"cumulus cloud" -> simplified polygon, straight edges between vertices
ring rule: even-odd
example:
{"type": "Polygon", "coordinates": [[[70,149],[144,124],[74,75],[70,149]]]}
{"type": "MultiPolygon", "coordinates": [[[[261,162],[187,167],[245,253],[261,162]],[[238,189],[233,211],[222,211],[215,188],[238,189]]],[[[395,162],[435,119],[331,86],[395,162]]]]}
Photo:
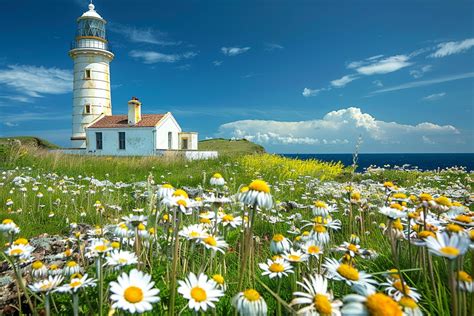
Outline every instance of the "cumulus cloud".
{"type": "Polygon", "coordinates": [[[401,69],[413,64],[409,61],[410,57],[406,55],[398,55],[382,58],[382,54],[377,56],[373,56],[363,61],[351,62],[348,66],[349,69],[355,69],[359,74],[366,75],[384,74],[394,72],[401,69]]]}
{"type": "Polygon", "coordinates": [[[331,85],[334,87],[338,88],[343,87],[349,83],[357,79],[358,77],[354,75],[346,75],[342,77],[342,78],[331,81],[331,85]]]}
{"type": "Polygon", "coordinates": [[[445,57],[450,55],[457,54],[464,52],[474,47],[474,38],[470,38],[462,41],[454,41],[441,43],[437,45],[437,50],[428,57],[438,58],[445,57]]]}
{"type": "Polygon", "coordinates": [[[304,88],[304,89],[302,93],[303,96],[306,97],[310,97],[315,96],[323,89],[316,89],[304,88]]]}
{"type": "Polygon", "coordinates": [[[266,145],[312,145],[323,146],[337,145],[341,148],[348,148],[349,144],[355,144],[358,135],[362,135],[364,142],[374,146],[378,145],[397,146],[393,149],[403,150],[404,145],[425,142],[423,137],[428,138],[433,142],[437,140],[442,142],[446,137],[448,141],[461,132],[452,125],[439,125],[428,122],[423,122],[415,125],[379,120],[367,113],[363,113],[361,109],[356,107],[350,107],[343,109],[329,112],[319,119],[300,121],[249,120],[242,120],[224,124],[219,127],[219,136],[226,137],[245,138],[266,145]]]}
{"type": "Polygon", "coordinates": [[[222,53],[227,56],[234,56],[242,54],[246,52],[252,48],[250,47],[222,47],[221,50],[222,53]]]}
{"type": "Polygon", "coordinates": [[[40,66],[22,65],[10,65],[6,67],[8,68],[0,69],[0,84],[16,91],[25,96],[9,96],[8,98],[21,102],[27,102],[33,98],[41,97],[47,94],[62,94],[70,92],[72,89],[72,73],[70,70],[66,70],[55,68],[48,68],[40,66]]]}
{"type": "Polygon", "coordinates": [[[440,93],[438,93],[429,95],[422,98],[425,101],[435,101],[440,99],[446,95],[446,93],[444,92],[440,93]]]}
{"type": "Polygon", "coordinates": [[[111,23],[108,27],[108,30],[112,32],[117,33],[123,36],[131,42],[138,43],[154,44],[164,46],[168,46],[179,45],[183,42],[170,41],[166,40],[167,34],[163,32],[155,30],[151,28],[139,28],[132,26],[119,24],[115,23],[111,23]]]}
{"type": "Polygon", "coordinates": [[[141,61],[146,64],[150,64],[162,62],[165,63],[174,63],[184,59],[189,59],[194,57],[198,54],[195,52],[188,52],[181,54],[166,54],[154,51],[132,50],[129,54],[131,57],[141,61]]]}

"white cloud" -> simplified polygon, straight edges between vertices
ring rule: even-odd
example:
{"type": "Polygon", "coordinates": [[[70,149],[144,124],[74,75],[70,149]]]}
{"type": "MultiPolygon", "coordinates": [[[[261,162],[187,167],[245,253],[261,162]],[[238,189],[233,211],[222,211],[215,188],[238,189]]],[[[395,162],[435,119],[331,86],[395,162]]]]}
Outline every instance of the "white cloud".
{"type": "Polygon", "coordinates": [[[183,42],[168,41],[164,39],[167,36],[166,33],[151,29],[152,28],[137,28],[133,26],[123,25],[115,23],[111,23],[108,27],[108,30],[120,34],[126,38],[130,41],[136,43],[141,43],[154,44],[164,46],[168,46],[179,45],[183,42]]]}
{"type": "Polygon", "coordinates": [[[252,48],[248,47],[222,47],[221,50],[222,53],[227,56],[235,56],[246,52],[252,48]]]}
{"type": "Polygon", "coordinates": [[[362,112],[360,108],[352,107],[329,112],[320,119],[316,119],[304,121],[245,120],[236,121],[220,125],[218,136],[226,137],[245,138],[264,144],[273,145],[292,145],[296,144],[325,146],[330,145],[337,145],[341,148],[351,148],[343,146],[356,143],[358,135],[362,135],[364,142],[371,146],[383,145],[394,146],[394,151],[403,150],[403,145],[410,144],[414,146],[424,140],[424,136],[433,141],[449,141],[454,136],[460,134],[459,130],[450,125],[439,125],[427,122],[411,125],[394,122],[378,120],[370,114],[362,112]]]}
{"type": "Polygon", "coordinates": [[[321,90],[322,92],[322,89],[316,89],[304,88],[303,92],[302,93],[303,96],[306,97],[316,96],[321,90]]]}
{"type": "Polygon", "coordinates": [[[18,126],[18,124],[10,122],[11,121],[6,121],[8,122],[4,122],[4,125],[8,127],[14,127],[18,126]]]}
{"type": "Polygon", "coordinates": [[[385,92],[395,91],[400,90],[421,87],[446,82],[458,80],[470,78],[474,78],[474,72],[470,72],[462,74],[455,75],[451,75],[440,77],[435,79],[415,81],[399,85],[377,90],[372,92],[371,94],[377,94],[385,92]]]}
{"type": "Polygon", "coordinates": [[[265,46],[265,50],[267,51],[271,51],[284,49],[284,47],[282,45],[274,43],[265,43],[264,46],[265,46]]]}
{"type": "Polygon", "coordinates": [[[18,102],[27,103],[31,103],[33,102],[32,98],[28,97],[29,96],[15,95],[3,95],[5,96],[0,96],[0,98],[9,100],[18,102]]]}
{"type": "Polygon", "coordinates": [[[167,63],[174,63],[184,59],[189,59],[194,57],[198,54],[195,52],[188,52],[181,54],[166,54],[154,51],[131,50],[129,54],[131,57],[141,61],[146,64],[150,64],[162,62],[167,63]]]}
{"type": "Polygon", "coordinates": [[[435,101],[440,99],[446,95],[446,93],[444,92],[440,93],[438,93],[429,95],[422,98],[425,101],[435,101]]]}
{"type": "Polygon", "coordinates": [[[410,70],[409,74],[416,79],[423,77],[424,74],[432,70],[432,65],[425,65],[416,69],[410,70]]]}
{"type": "Polygon", "coordinates": [[[349,83],[357,79],[359,77],[352,75],[346,75],[342,77],[342,78],[331,81],[331,85],[338,88],[343,87],[349,83]]]}
{"type": "MultiPolygon", "coordinates": [[[[62,94],[70,92],[72,89],[72,71],[55,68],[40,67],[27,65],[10,65],[6,67],[8,68],[0,69],[0,84],[26,95],[26,97],[41,97],[45,94],[62,94]]],[[[25,98],[17,97],[17,101],[26,102],[25,98]]],[[[13,95],[10,99],[15,98],[13,95]]]]}
{"type": "Polygon", "coordinates": [[[224,61],[216,60],[212,62],[214,66],[221,66],[223,62],[224,61]]]}
{"type": "Polygon", "coordinates": [[[405,55],[397,55],[381,59],[378,55],[371,58],[379,57],[379,58],[368,60],[368,62],[354,62],[349,64],[348,68],[355,68],[358,73],[365,75],[384,74],[393,72],[413,64],[409,61],[409,57],[405,55]]]}
{"type": "Polygon", "coordinates": [[[474,38],[469,38],[471,39],[466,39],[462,41],[454,41],[441,43],[437,45],[437,50],[428,57],[439,58],[455,54],[461,53],[466,51],[473,47],[474,47],[474,38]]]}
{"type": "Polygon", "coordinates": [[[375,86],[379,87],[383,87],[383,84],[381,80],[375,80],[372,82],[375,86]]]}

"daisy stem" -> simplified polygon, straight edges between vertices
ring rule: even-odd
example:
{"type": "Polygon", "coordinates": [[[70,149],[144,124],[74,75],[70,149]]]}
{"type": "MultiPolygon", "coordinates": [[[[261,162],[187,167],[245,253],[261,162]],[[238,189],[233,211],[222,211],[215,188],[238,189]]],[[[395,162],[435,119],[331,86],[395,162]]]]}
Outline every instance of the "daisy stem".
{"type": "Polygon", "coordinates": [[[175,221],[175,225],[173,233],[174,233],[174,246],[172,266],[171,276],[170,289],[170,296],[169,315],[174,315],[175,300],[176,294],[176,288],[177,270],[179,250],[179,228],[181,217],[181,211],[178,215],[175,207],[174,210],[173,218],[175,221]]]}
{"type": "Polygon", "coordinates": [[[451,260],[448,264],[449,270],[449,282],[451,289],[452,314],[454,316],[458,316],[457,295],[456,285],[455,266],[455,260],[451,260]]]}
{"type": "MultiPolygon", "coordinates": [[[[471,275],[474,275],[474,250],[471,250],[471,275]]],[[[474,313],[474,290],[471,294],[471,299],[470,314],[473,315],[474,313]]]]}
{"type": "Polygon", "coordinates": [[[98,306],[99,310],[99,315],[102,316],[102,312],[103,292],[103,277],[101,269],[101,256],[99,255],[96,260],[96,267],[97,275],[99,286],[99,302],[98,306]]]}
{"type": "Polygon", "coordinates": [[[45,314],[46,316],[50,316],[50,300],[49,295],[50,294],[46,293],[44,299],[45,310],[45,314]]]}
{"type": "MultiPolygon", "coordinates": [[[[278,278],[277,291],[278,292],[276,292],[279,297],[280,295],[281,284],[282,282],[282,278],[280,278],[282,277],[278,278]]],[[[281,306],[280,302],[277,299],[277,316],[281,316],[282,315],[281,306]]]]}
{"type": "Polygon", "coordinates": [[[78,316],[79,314],[79,300],[78,293],[73,293],[72,297],[73,301],[73,314],[74,316],[78,316]]]}

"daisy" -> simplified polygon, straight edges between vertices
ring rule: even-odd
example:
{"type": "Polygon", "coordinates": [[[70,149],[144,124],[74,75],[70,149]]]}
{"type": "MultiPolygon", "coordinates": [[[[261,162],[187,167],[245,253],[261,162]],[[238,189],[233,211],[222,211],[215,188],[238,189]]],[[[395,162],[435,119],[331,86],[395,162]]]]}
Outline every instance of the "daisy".
{"type": "Polygon", "coordinates": [[[219,173],[215,173],[210,179],[210,184],[214,186],[223,186],[225,185],[225,181],[221,174],[219,173]]]}
{"type": "Polygon", "coordinates": [[[317,242],[318,242],[324,245],[329,243],[330,239],[330,237],[326,227],[322,224],[318,223],[314,224],[310,234],[310,238],[317,242]]]}
{"type": "Polygon", "coordinates": [[[402,206],[398,203],[394,203],[389,206],[390,207],[384,206],[379,209],[379,213],[383,214],[384,215],[393,220],[400,218],[404,218],[407,217],[407,212],[404,211],[402,206]]]}
{"type": "Polygon", "coordinates": [[[377,283],[377,281],[373,279],[371,275],[363,271],[360,271],[348,264],[343,263],[339,263],[336,259],[332,258],[328,258],[323,265],[326,269],[326,274],[329,279],[333,279],[338,281],[342,281],[351,286],[358,292],[362,289],[374,289],[374,285],[372,285],[377,283]]]}
{"type": "Polygon", "coordinates": [[[57,276],[50,276],[46,279],[36,282],[30,285],[29,286],[29,287],[33,292],[38,293],[43,293],[48,294],[53,291],[57,289],[57,287],[61,284],[63,280],[63,276],[55,275],[57,276]]]}
{"type": "Polygon", "coordinates": [[[109,253],[109,254],[106,258],[106,265],[113,266],[111,267],[118,268],[123,267],[129,265],[135,264],[139,261],[135,253],[133,252],[122,250],[115,250],[109,253]]]}
{"type": "Polygon", "coordinates": [[[366,289],[360,293],[362,294],[352,294],[346,295],[343,299],[344,305],[342,309],[341,308],[342,315],[374,315],[397,316],[402,316],[403,314],[401,306],[389,296],[382,293],[378,293],[373,289],[366,289]]]}
{"type": "Polygon", "coordinates": [[[232,298],[232,305],[236,308],[239,315],[244,316],[265,316],[267,313],[267,305],[265,301],[257,291],[253,289],[247,289],[246,291],[240,292],[232,298]]]}
{"type": "Polygon", "coordinates": [[[336,250],[335,251],[345,252],[351,256],[352,257],[354,257],[360,253],[364,251],[364,250],[360,248],[360,245],[355,244],[347,242],[342,242],[344,243],[334,249],[336,250]]]}
{"type": "Polygon", "coordinates": [[[314,216],[321,216],[326,217],[330,214],[328,213],[334,212],[334,207],[332,206],[327,206],[329,205],[322,201],[317,200],[319,201],[315,201],[311,207],[312,211],[314,216]]]}
{"type": "Polygon", "coordinates": [[[228,244],[220,237],[212,235],[208,235],[208,236],[202,239],[200,239],[200,242],[208,249],[210,249],[214,251],[219,251],[224,254],[224,249],[228,248],[228,244]]]}
{"type": "Polygon", "coordinates": [[[318,316],[321,315],[336,316],[341,315],[339,310],[342,305],[341,301],[335,301],[331,292],[328,292],[327,285],[327,280],[322,276],[317,274],[308,278],[304,278],[302,282],[297,282],[306,292],[294,292],[293,294],[295,297],[289,305],[305,305],[301,309],[297,311],[297,314],[312,315],[318,316]]]}
{"type": "Polygon", "coordinates": [[[63,273],[63,269],[62,269],[56,264],[51,264],[48,268],[48,274],[53,276],[62,275],[63,273]]]}
{"type": "Polygon", "coordinates": [[[301,248],[307,255],[312,256],[318,258],[321,253],[322,255],[323,251],[323,246],[317,243],[313,240],[309,240],[307,241],[302,246],[301,244],[301,248]]]}
{"type": "Polygon", "coordinates": [[[270,259],[267,260],[267,263],[260,263],[259,266],[263,271],[262,276],[268,275],[270,279],[272,279],[276,277],[278,278],[282,278],[284,276],[288,276],[288,273],[293,273],[292,267],[290,263],[286,262],[283,258],[278,258],[274,260],[270,259]]]}
{"type": "Polygon", "coordinates": [[[13,220],[9,219],[4,219],[0,225],[0,232],[2,232],[7,234],[11,234],[15,233],[16,234],[20,232],[19,227],[15,224],[13,220]]]}
{"type": "Polygon", "coordinates": [[[157,192],[157,195],[160,200],[162,200],[165,198],[171,197],[175,191],[172,185],[168,184],[162,184],[164,185],[160,185],[157,192]]]}
{"type": "Polygon", "coordinates": [[[28,245],[20,244],[16,244],[18,245],[13,245],[5,251],[6,254],[16,259],[23,260],[27,260],[30,258],[31,254],[34,249],[32,246],[28,245]]]}
{"type": "Polygon", "coordinates": [[[282,257],[291,263],[298,263],[303,262],[308,260],[309,256],[298,249],[299,250],[290,249],[290,251],[284,253],[282,257]]]}
{"type": "Polygon", "coordinates": [[[81,267],[74,261],[68,261],[65,265],[63,271],[65,276],[71,276],[80,272],[81,271],[81,267]]]}
{"type": "Polygon", "coordinates": [[[434,254],[452,260],[465,253],[469,246],[469,239],[465,235],[457,234],[453,234],[450,236],[447,232],[441,233],[437,232],[436,237],[430,236],[425,239],[426,245],[429,251],[434,254]]]}
{"type": "Polygon", "coordinates": [[[459,289],[463,290],[461,291],[466,291],[471,293],[474,292],[474,284],[472,278],[469,274],[464,271],[458,271],[457,274],[457,278],[456,278],[459,289]]]}
{"type": "Polygon", "coordinates": [[[227,287],[225,283],[225,281],[224,277],[220,274],[214,274],[212,277],[212,282],[213,280],[216,284],[216,287],[222,290],[223,291],[225,291],[227,287]]]}
{"type": "Polygon", "coordinates": [[[197,240],[206,238],[208,235],[207,229],[205,228],[203,224],[192,224],[194,225],[185,226],[179,233],[179,235],[189,240],[197,240]]]}
{"type": "Polygon", "coordinates": [[[201,310],[205,311],[209,308],[216,308],[214,303],[218,301],[220,297],[224,295],[223,291],[217,288],[215,281],[209,279],[206,275],[201,273],[197,277],[192,271],[184,281],[180,280],[179,283],[178,293],[180,293],[184,298],[188,300],[188,308],[197,312],[201,310]]]}
{"type": "Polygon", "coordinates": [[[133,233],[129,228],[125,222],[120,222],[116,227],[114,231],[114,235],[120,238],[125,238],[130,237],[133,233]]]}
{"type": "Polygon", "coordinates": [[[125,272],[114,281],[110,283],[110,290],[111,294],[110,298],[113,302],[112,307],[127,311],[133,314],[134,312],[142,313],[152,309],[152,304],[157,302],[161,299],[158,297],[159,289],[153,288],[154,284],[151,280],[151,276],[135,269],[132,269],[129,274],[125,273],[125,272]]]}
{"type": "Polygon", "coordinates": [[[423,316],[423,314],[421,310],[416,301],[409,297],[402,297],[398,302],[399,304],[402,308],[405,316],[423,316]]]}
{"type": "Polygon", "coordinates": [[[248,191],[240,193],[242,194],[239,197],[240,201],[246,205],[256,206],[262,208],[270,209],[273,205],[273,199],[270,193],[270,188],[266,182],[262,180],[254,180],[248,187],[248,191]]]}
{"type": "Polygon", "coordinates": [[[222,213],[220,217],[219,215],[219,221],[224,227],[229,226],[233,228],[237,228],[237,227],[242,225],[242,218],[239,216],[234,217],[233,215],[229,214],[222,213]]]}
{"type": "Polygon", "coordinates": [[[415,288],[409,287],[404,281],[403,284],[401,278],[388,278],[386,283],[382,283],[381,285],[385,286],[385,292],[395,300],[399,302],[402,297],[408,297],[412,299],[417,302],[420,300],[421,296],[415,288]]]}
{"type": "Polygon", "coordinates": [[[41,261],[37,260],[38,261],[33,262],[31,266],[31,275],[35,278],[39,279],[43,278],[47,276],[48,271],[45,265],[41,261]]]}
{"type": "Polygon", "coordinates": [[[112,249],[108,240],[104,239],[94,239],[88,247],[88,251],[86,254],[87,257],[94,257],[101,256],[108,252],[112,249]]]}
{"type": "Polygon", "coordinates": [[[73,277],[70,281],[70,282],[58,288],[58,292],[75,293],[77,293],[80,289],[88,287],[92,287],[96,285],[96,280],[90,278],[89,279],[87,274],[83,275],[85,276],[73,277]]]}
{"type": "Polygon", "coordinates": [[[291,242],[285,237],[281,234],[275,234],[272,238],[270,245],[270,251],[275,254],[279,254],[290,250],[291,246],[291,242]]]}
{"type": "Polygon", "coordinates": [[[127,216],[122,217],[126,224],[132,227],[136,227],[140,224],[145,224],[146,226],[148,217],[144,215],[140,215],[130,214],[127,216]]]}

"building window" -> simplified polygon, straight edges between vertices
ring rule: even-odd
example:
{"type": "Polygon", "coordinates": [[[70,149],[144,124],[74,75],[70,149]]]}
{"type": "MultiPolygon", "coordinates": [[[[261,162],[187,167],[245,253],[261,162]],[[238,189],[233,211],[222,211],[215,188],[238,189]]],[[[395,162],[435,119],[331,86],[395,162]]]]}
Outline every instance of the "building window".
{"type": "Polygon", "coordinates": [[[120,132],[118,133],[119,139],[119,149],[124,150],[125,148],[125,132],[120,132]]]}
{"type": "Polygon", "coordinates": [[[91,105],[90,104],[86,104],[85,107],[85,112],[86,114],[90,114],[91,112],[91,105]]]}
{"type": "Polygon", "coordinates": [[[91,79],[91,69],[85,69],[85,79],[91,79]]]}
{"type": "Polygon", "coordinates": [[[98,150],[102,150],[103,148],[102,132],[97,132],[95,133],[96,135],[96,149],[98,150]]]}
{"type": "Polygon", "coordinates": [[[182,138],[181,150],[182,149],[188,149],[188,138],[182,138]]]}
{"type": "Polygon", "coordinates": [[[172,132],[168,132],[168,149],[172,149],[172,132]]]}

